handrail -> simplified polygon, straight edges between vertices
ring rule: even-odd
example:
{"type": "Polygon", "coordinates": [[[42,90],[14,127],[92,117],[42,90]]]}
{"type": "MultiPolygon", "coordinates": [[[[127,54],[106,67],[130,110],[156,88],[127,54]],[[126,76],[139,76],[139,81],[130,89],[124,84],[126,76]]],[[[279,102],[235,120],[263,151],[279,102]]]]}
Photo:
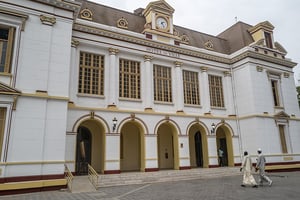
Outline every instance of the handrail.
{"type": "Polygon", "coordinates": [[[95,188],[97,189],[98,185],[99,176],[97,172],[94,170],[92,166],[88,164],[88,175],[89,179],[95,188]]]}
{"type": "Polygon", "coordinates": [[[74,176],[73,175],[65,163],[65,178],[67,181],[67,186],[70,191],[72,191],[72,184],[74,176]]]}

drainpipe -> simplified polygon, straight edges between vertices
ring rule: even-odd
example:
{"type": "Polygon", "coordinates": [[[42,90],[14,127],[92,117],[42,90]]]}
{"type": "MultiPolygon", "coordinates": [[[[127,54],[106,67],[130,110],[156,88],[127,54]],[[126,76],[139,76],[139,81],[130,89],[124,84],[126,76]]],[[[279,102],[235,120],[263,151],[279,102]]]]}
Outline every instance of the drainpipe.
{"type": "Polygon", "coordinates": [[[243,147],[242,142],[242,138],[240,126],[239,116],[237,104],[237,99],[236,95],[235,82],[233,70],[231,65],[231,70],[230,68],[231,74],[232,87],[233,99],[234,108],[236,116],[237,133],[239,137],[239,146],[240,156],[241,162],[243,157],[242,152],[243,147]]]}

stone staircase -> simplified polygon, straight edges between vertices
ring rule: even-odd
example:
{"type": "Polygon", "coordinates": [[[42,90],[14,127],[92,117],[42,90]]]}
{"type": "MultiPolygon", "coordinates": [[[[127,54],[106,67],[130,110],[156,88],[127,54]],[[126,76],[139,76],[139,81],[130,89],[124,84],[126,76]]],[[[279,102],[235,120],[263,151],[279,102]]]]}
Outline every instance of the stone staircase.
{"type": "Polygon", "coordinates": [[[83,176],[74,176],[73,182],[72,183],[71,192],[74,193],[88,192],[92,192],[96,191],[96,189],[90,181],[87,175],[83,176]]]}
{"type": "Polygon", "coordinates": [[[110,174],[102,175],[104,174],[99,175],[98,187],[104,187],[115,186],[135,184],[142,184],[159,182],[176,181],[182,180],[201,179],[218,177],[223,176],[242,175],[238,167],[223,167],[219,168],[199,168],[184,170],[164,170],[153,172],[124,172],[120,174],[110,174]]]}

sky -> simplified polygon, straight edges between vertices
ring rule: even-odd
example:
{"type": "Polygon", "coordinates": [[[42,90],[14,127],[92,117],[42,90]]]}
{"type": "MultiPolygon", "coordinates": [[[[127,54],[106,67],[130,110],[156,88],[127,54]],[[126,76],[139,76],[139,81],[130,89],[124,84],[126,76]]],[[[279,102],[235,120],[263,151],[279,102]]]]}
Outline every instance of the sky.
{"type": "MultiPolygon", "coordinates": [[[[300,0],[165,0],[175,11],[173,14],[173,23],[176,25],[194,30],[211,35],[215,36],[227,29],[238,21],[241,21],[253,26],[264,21],[269,21],[274,27],[273,34],[274,40],[280,43],[285,48],[288,53],[285,58],[291,58],[293,62],[299,63],[293,70],[294,72],[295,84],[300,87],[300,0]]],[[[104,5],[131,12],[138,8],[144,8],[151,2],[156,0],[90,0],[104,5]]]]}

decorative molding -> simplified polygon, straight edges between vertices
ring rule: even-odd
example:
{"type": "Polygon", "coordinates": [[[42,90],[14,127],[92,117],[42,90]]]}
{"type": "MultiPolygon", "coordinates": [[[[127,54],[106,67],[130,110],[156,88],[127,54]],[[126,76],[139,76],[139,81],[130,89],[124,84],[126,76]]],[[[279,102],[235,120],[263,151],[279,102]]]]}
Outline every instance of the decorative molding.
{"type": "Polygon", "coordinates": [[[183,63],[178,61],[174,61],[175,68],[176,67],[181,67],[183,63]]]}
{"type": "Polygon", "coordinates": [[[109,50],[110,55],[115,55],[120,51],[117,49],[111,48],[107,49],[109,50]]]}
{"type": "Polygon", "coordinates": [[[232,58],[228,58],[224,56],[224,57],[194,50],[187,49],[180,47],[172,45],[165,44],[144,38],[135,37],[126,34],[118,33],[112,31],[106,30],[99,28],[92,27],[83,24],[75,23],[73,29],[79,31],[97,35],[110,38],[127,42],[144,46],[172,52],[175,54],[181,54],[185,55],[217,62],[227,64],[233,64],[248,57],[258,59],[292,68],[298,64],[289,60],[281,59],[262,54],[253,50],[249,50],[242,53],[232,58]]]}
{"type": "Polygon", "coordinates": [[[148,55],[144,55],[144,61],[146,62],[147,61],[151,61],[153,58],[153,56],[148,55]]]}
{"type": "Polygon", "coordinates": [[[209,67],[200,67],[202,73],[203,72],[207,72],[208,68],[209,67]]]}
{"type": "Polygon", "coordinates": [[[283,73],[284,77],[285,78],[289,78],[290,77],[290,73],[286,72],[283,73]]]}
{"type": "Polygon", "coordinates": [[[134,121],[135,119],[135,113],[131,113],[130,116],[131,120],[134,121]]]}
{"type": "Polygon", "coordinates": [[[27,20],[29,17],[28,15],[23,13],[17,12],[14,11],[6,8],[4,11],[4,9],[0,9],[0,13],[13,16],[20,18],[21,18],[21,23],[22,21],[21,27],[21,31],[24,31],[25,29],[25,24],[27,20]]]}
{"type": "Polygon", "coordinates": [[[95,113],[96,112],[92,111],[90,113],[90,119],[94,119],[95,115],[95,113]]]}
{"type": "Polygon", "coordinates": [[[211,40],[208,40],[208,41],[204,43],[204,47],[207,49],[211,50],[215,49],[212,47],[214,46],[211,40]]]}
{"type": "Polygon", "coordinates": [[[80,12],[80,18],[88,20],[91,20],[89,21],[93,20],[93,15],[92,11],[87,8],[86,8],[81,11],[80,12]]]}
{"type": "Polygon", "coordinates": [[[181,37],[181,42],[185,44],[189,44],[189,40],[190,40],[188,36],[184,34],[184,35],[181,36],[180,39],[181,37]]]}
{"type": "Polygon", "coordinates": [[[223,72],[225,77],[231,77],[231,75],[232,75],[230,71],[225,71],[223,72]]]}
{"type": "Polygon", "coordinates": [[[73,47],[77,48],[78,44],[79,46],[79,41],[74,39],[72,39],[71,42],[71,47],[73,47]]]}
{"type": "Polygon", "coordinates": [[[256,66],[256,70],[259,72],[263,72],[263,67],[259,66],[256,66]]]}
{"type": "Polygon", "coordinates": [[[124,18],[123,17],[121,18],[117,21],[117,27],[125,29],[128,29],[128,21],[124,18]]]}
{"type": "Polygon", "coordinates": [[[40,20],[43,24],[53,26],[56,22],[56,18],[55,17],[51,17],[43,15],[40,15],[40,20]]]}

